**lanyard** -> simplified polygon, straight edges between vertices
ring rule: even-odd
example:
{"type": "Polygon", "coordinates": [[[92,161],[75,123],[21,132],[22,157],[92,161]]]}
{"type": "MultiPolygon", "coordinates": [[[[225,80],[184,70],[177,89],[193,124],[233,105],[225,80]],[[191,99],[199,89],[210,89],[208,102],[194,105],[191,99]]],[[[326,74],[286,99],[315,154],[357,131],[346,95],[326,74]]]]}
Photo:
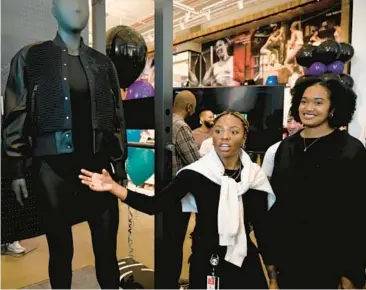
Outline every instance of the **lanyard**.
{"type": "Polygon", "coordinates": [[[210,263],[212,267],[212,271],[210,276],[209,274],[207,277],[207,289],[219,289],[219,278],[220,277],[216,276],[216,267],[218,266],[219,262],[219,257],[217,254],[213,254],[210,259],[210,263]]]}

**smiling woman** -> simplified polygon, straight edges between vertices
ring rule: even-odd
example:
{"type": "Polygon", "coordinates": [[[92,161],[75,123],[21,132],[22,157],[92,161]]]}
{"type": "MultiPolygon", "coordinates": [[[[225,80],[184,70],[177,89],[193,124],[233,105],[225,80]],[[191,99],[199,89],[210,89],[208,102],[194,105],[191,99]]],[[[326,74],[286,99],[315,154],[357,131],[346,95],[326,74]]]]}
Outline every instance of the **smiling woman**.
{"type": "Polygon", "coordinates": [[[282,141],[276,153],[274,169],[271,181],[277,200],[275,206],[271,209],[268,223],[271,240],[267,257],[268,262],[272,264],[269,268],[270,275],[275,275],[280,288],[315,289],[334,289],[340,287],[344,289],[362,288],[365,280],[365,242],[364,231],[365,224],[364,211],[365,200],[364,187],[364,167],[366,163],[366,151],[361,142],[348,134],[346,130],[339,130],[343,126],[347,126],[355,112],[356,94],[336,80],[325,81],[317,78],[311,78],[296,84],[292,92],[293,96],[291,112],[295,119],[303,124],[305,129],[282,141]]]}

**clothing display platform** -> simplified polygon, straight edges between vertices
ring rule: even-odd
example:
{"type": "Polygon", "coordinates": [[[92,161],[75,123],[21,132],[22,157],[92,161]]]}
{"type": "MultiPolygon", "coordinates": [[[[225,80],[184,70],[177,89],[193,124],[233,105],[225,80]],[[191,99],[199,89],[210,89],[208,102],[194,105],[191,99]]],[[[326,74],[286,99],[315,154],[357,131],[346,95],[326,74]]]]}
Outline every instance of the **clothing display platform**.
{"type": "Polygon", "coordinates": [[[154,270],[150,269],[143,264],[128,257],[123,259],[118,262],[120,271],[120,282],[121,280],[120,288],[125,289],[154,289],[154,270]]]}

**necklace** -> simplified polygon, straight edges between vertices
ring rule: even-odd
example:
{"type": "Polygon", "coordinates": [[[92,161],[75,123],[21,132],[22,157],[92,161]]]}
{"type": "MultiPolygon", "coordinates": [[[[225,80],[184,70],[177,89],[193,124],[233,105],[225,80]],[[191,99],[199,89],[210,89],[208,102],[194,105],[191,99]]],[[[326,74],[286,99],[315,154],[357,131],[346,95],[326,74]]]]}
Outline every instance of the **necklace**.
{"type": "Polygon", "coordinates": [[[232,175],[228,175],[229,177],[235,180],[238,178],[241,173],[242,168],[242,164],[240,161],[239,169],[235,170],[233,174],[232,175]]]}
{"type": "Polygon", "coordinates": [[[313,141],[310,145],[306,146],[305,138],[303,138],[304,148],[304,150],[302,151],[306,152],[308,148],[318,141],[321,137],[318,137],[317,139],[313,141]]]}

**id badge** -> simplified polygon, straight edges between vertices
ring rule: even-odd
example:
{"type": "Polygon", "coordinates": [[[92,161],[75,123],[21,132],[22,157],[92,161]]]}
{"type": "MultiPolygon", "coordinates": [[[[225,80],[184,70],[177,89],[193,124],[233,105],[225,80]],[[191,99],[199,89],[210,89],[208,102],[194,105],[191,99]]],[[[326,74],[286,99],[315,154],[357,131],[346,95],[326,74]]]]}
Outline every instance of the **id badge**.
{"type": "Polygon", "coordinates": [[[207,289],[219,289],[219,277],[213,276],[208,275],[207,278],[207,289]]]}

